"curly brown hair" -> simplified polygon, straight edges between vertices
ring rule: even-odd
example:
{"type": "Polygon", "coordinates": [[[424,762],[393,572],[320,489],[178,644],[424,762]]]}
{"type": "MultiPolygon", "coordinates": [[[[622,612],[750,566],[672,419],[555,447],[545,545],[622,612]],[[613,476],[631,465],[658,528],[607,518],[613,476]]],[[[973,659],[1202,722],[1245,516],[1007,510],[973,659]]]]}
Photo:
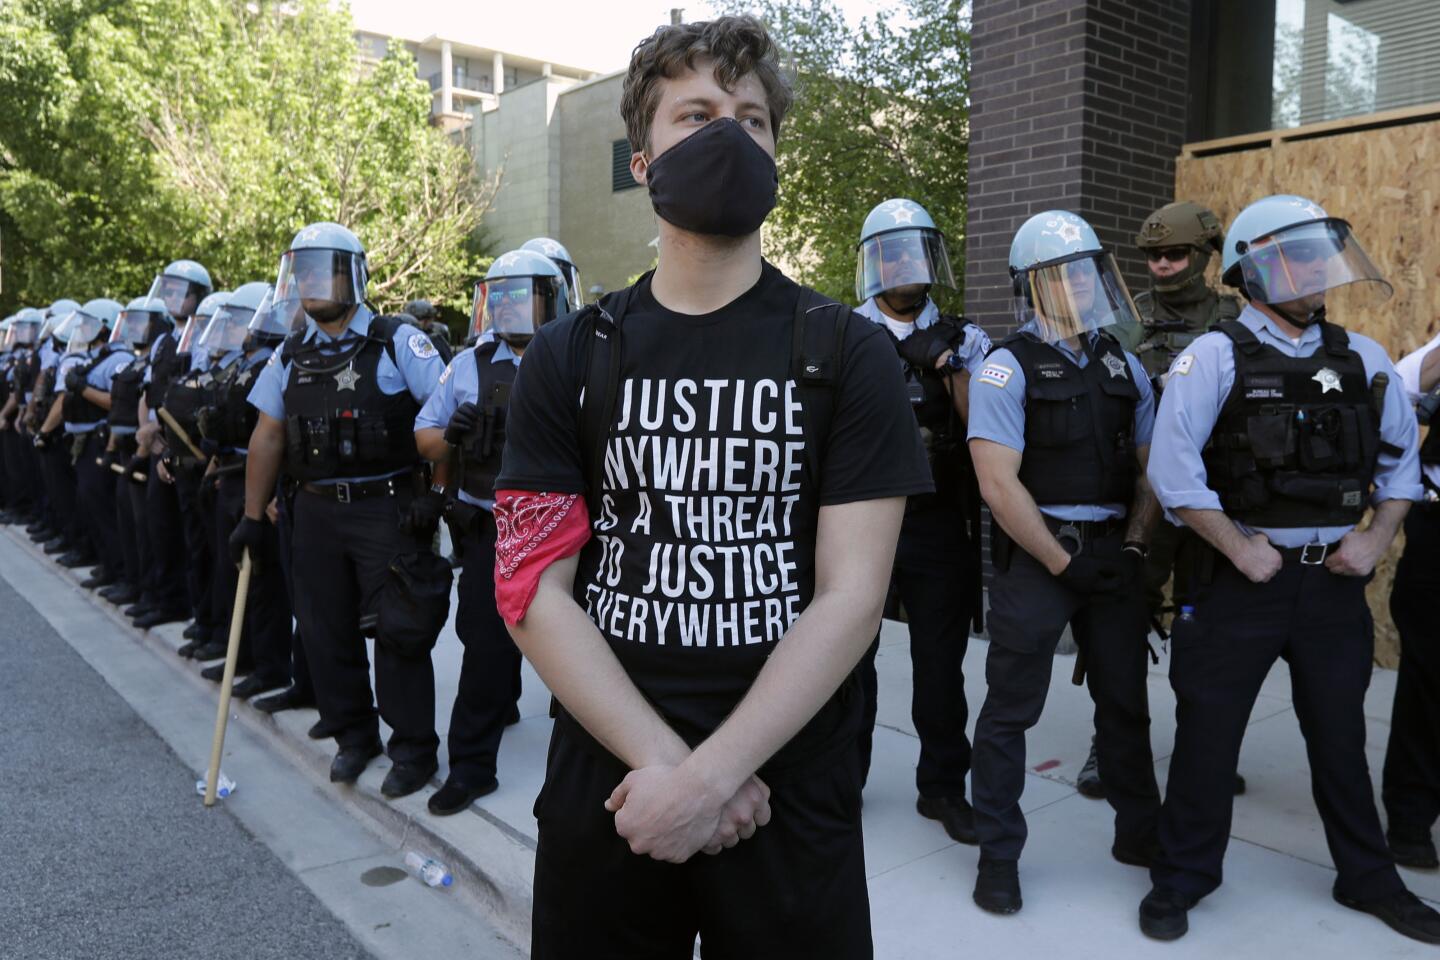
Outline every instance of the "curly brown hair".
{"type": "Polygon", "coordinates": [[[661,80],[677,78],[685,69],[694,70],[696,59],[707,58],[713,61],[714,76],[722,88],[731,93],[741,77],[754,73],[766,93],[773,134],[778,138],[781,123],[793,102],[791,87],[780,66],[777,49],[762,23],[750,16],[723,16],[711,21],[662,26],[635,47],[624,82],[621,109],[632,151],[642,152],[648,149],[652,123],[658,106],[661,80]]]}

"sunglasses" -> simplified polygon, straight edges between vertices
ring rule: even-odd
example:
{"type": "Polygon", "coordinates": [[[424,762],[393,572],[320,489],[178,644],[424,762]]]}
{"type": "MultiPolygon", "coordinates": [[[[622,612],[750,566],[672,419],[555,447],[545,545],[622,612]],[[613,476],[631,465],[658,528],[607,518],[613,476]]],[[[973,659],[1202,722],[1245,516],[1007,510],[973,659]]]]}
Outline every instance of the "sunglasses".
{"type": "Polygon", "coordinates": [[[503,304],[507,299],[514,303],[522,303],[530,297],[530,290],[525,288],[517,288],[508,290],[492,290],[486,295],[490,304],[497,307],[503,304]]]}
{"type": "Polygon", "coordinates": [[[1189,258],[1190,250],[1187,246],[1161,249],[1146,249],[1146,259],[1151,262],[1157,262],[1163,259],[1171,263],[1179,263],[1189,258]]]}

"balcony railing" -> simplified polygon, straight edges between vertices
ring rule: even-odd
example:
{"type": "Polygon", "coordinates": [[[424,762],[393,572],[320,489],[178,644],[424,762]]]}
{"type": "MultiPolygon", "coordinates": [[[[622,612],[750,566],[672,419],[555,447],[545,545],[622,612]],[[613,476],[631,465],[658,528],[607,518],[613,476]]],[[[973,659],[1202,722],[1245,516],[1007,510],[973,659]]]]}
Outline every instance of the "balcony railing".
{"type": "MultiPolygon", "coordinates": [[[[451,88],[474,93],[493,93],[493,87],[488,78],[483,78],[472,76],[465,72],[457,69],[452,72],[451,88]]],[[[442,84],[442,73],[437,71],[426,78],[432,92],[440,90],[442,84]]]]}

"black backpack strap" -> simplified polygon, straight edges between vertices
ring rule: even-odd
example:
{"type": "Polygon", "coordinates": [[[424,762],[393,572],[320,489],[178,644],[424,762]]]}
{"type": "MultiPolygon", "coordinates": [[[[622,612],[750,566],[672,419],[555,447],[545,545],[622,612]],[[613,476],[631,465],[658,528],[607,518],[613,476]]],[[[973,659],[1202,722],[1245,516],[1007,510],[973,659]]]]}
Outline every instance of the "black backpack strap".
{"type": "Polygon", "coordinates": [[[394,336],[404,322],[398,317],[387,315],[376,315],[372,317],[367,336],[381,341],[392,364],[399,371],[399,366],[394,344],[394,336]]]}
{"type": "Polygon", "coordinates": [[[599,515],[606,449],[619,393],[622,356],[621,324],[634,290],[642,283],[647,283],[651,274],[647,272],[637,283],[585,308],[588,318],[583,315],[576,320],[582,324],[590,320],[591,332],[579,421],[579,437],[585,483],[585,499],[592,524],[599,515]]]}
{"type": "Polygon", "coordinates": [[[852,311],[844,305],[828,300],[811,290],[802,287],[796,303],[792,347],[792,371],[799,393],[807,470],[816,494],[820,491],[821,469],[835,411],[835,394],[840,372],[846,327],[852,311]]]}
{"type": "Polygon", "coordinates": [[[1332,356],[1339,358],[1349,358],[1354,352],[1349,344],[1348,332],[1341,326],[1325,320],[1320,323],[1321,329],[1322,343],[1326,351],[1332,356]]]}
{"type": "Polygon", "coordinates": [[[1263,345],[1255,334],[1239,320],[1225,320],[1215,325],[1213,329],[1226,335],[1236,347],[1248,354],[1253,354],[1263,349],[1263,345]]]}

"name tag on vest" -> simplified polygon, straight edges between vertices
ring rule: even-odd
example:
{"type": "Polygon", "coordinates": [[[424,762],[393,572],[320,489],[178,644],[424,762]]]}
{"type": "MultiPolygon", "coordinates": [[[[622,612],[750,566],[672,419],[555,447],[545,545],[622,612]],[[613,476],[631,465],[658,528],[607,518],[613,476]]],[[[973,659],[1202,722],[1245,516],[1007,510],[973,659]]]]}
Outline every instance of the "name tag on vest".
{"type": "Polygon", "coordinates": [[[1243,380],[1244,398],[1248,400],[1278,400],[1284,398],[1284,384],[1283,377],[1279,375],[1270,375],[1254,374],[1245,376],[1243,380]]]}

